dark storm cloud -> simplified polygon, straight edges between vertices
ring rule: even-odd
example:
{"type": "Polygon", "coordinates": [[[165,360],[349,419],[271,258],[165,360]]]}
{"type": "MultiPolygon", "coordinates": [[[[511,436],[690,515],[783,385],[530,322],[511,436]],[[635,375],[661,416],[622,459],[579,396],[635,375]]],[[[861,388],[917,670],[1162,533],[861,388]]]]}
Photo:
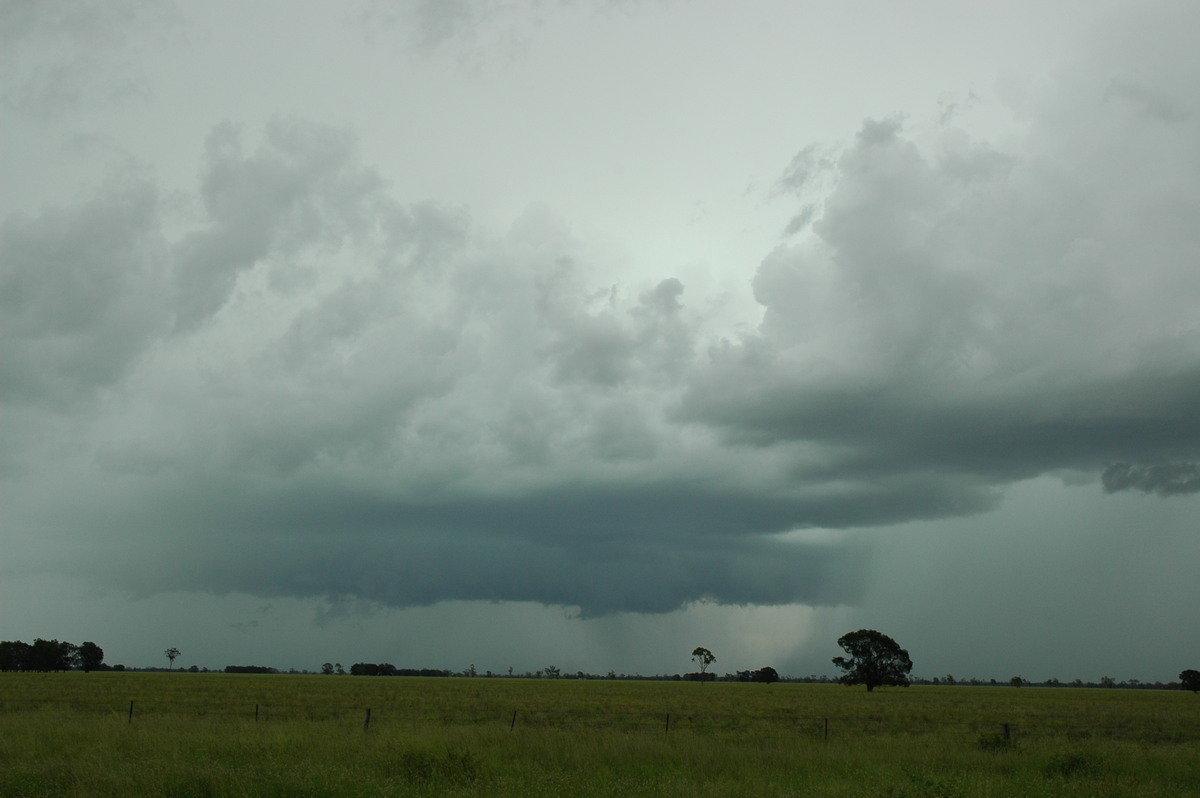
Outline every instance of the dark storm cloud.
{"type": "Polygon", "coordinates": [[[663,415],[694,365],[698,332],[681,280],[669,277],[630,287],[593,281],[590,254],[552,213],[534,207],[498,239],[482,236],[462,212],[427,203],[397,204],[380,178],[358,162],[351,137],[297,120],[275,120],[253,148],[233,126],[218,125],[209,137],[193,217],[142,183],[32,220],[13,216],[5,225],[5,402],[34,397],[46,407],[80,395],[92,401],[72,418],[80,435],[55,479],[33,476],[28,496],[56,494],[75,479],[74,499],[30,515],[50,539],[75,540],[89,572],[135,590],[180,588],[295,596],[355,596],[397,606],[456,599],[525,600],[573,606],[590,615],[622,611],[667,612],[691,602],[834,604],[852,599],[865,561],[858,548],[781,539],[779,534],[841,518],[872,519],[888,501],[922,514],[901,489],[881,481],[866,503],[860,490],[817,492],[788,485],[778,472],[715,450],[703,431],[675,427],[663,415]]]}
{"type": "Polygon", "coordinates": [[[825,604],[853,601],[861,581],[865,553],[856,547],[779,540],[767,534],[787,525],[795,511],[794,502],[668,486],[597,488],[586,486],[548,490],[511,499],[467,499],[441,504],[418,504],[350,493],[299,492],[269,496],[229,490],[222,505],[204,508],[180,525],[176,505],[164,506],[160,517],[147,516],[139,522],[169,523],[180,533],[172,539],[147,542],[162,555],[156,570],[113,574],[124,584],[142,590],[192,589],[222,592],[251,590],[264,595],[358,597],[393,606],[425,605],[455,599],[532,601],[578,607],[585,616],[619,612],[666,612],[698,600],[771,605],[792,603],[825,604]]]}
{"type": "Polygon", "coordinates": [[[1127,463],[1117,463],[1106,468],[1102,476],[1102,481],[1105,491],[1111,493],[1126,490],[1133,490],[1165,496],[1190,494],[1200,491],[1200,467],[1195,463],[1163,463],[1151,465],[1135,465],[1127,463]]]}

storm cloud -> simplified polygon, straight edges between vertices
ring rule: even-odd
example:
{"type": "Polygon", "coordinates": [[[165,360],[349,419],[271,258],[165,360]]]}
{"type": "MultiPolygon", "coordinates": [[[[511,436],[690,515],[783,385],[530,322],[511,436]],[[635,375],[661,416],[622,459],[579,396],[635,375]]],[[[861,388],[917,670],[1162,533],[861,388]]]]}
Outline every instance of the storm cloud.
{"type": "Polygon", "coordinates": [[[357,161],[352,139],[338,131],[295,120],[274,120],[251,149],[229,125],[213,129],[203,160],[195,213],[176,219],[152,187],[141,186],[10,222],[3,240],[8,291],[5,381],[13,401],[38,399],[43,409],[75,405],[84,428],[71,457],[81,479],[104,486],[106,512],[88,504],[43,512],[40,523],[94,557],[120,535],[140,541],[110,576],[120,584],[288,595],[356,596],[400,606],[452,599],[521,600],[576,606],[583,612],[668,611],[697,600],[755,604],[838,603],[853,597],[862,558],[857,549],[778,540],[778,534],[843,517],[870,519],[878,513],[855,495],[814,493],[750,452],[722,451],[705,431],[672,422],[668,413],[696,367],[699,331],[685,304],[685,286],[675,277],[629,287],[594,280],[586,250],[553,214],[533,208],[499,238],[484,237],[457,209],[394,202],[383,179],[357,161]],[[144,557],[175,565],[144,568],[144,557]],[[191,225],[172,240],[167,227],[191,225]]]}
{"type": "Polygon", "coordinates": [[[1019,138],[1001,147],[941,125],[910,135],[902,119],[867,120],[850,146],[833,158],[806,147],[780,179],[782,189],[796,194],[803,208],[787,229],[791,237],[765,259],[753,282],[766,316],[757,335],[711,350],[708,369],[689,386],[680,417],[722,429],[725,440],[774,450],[789,442],[814,451],[811,462],[797,461],[797,479],[866,484],[906,477],[914,492],[963,500],[979,489],[1056,472],[1103,473],[1106,490],[1135,486],[1164,493],[1187,489],[1187,465],[1200,450],[1200,274],[1195,267],[1200,235],[1191,220],[1199,209],[1194,178],[1200,163],[1194,102],[1188,95],[1136,89],[1179,85],[1179,73],[1148,74],[1144,64],[1123,59],[1118,50],[1101,71],[1059,77],[1034,103],[1036,112],[1019,138]]]}
{"type": "MultiPolygon", "coordinates": [[[[755,194],[776,238],[706,283],[695,264],[664,260],[654,270],[622,268],[638,244],[623,248],[534,193],[502,225],[479,209],[428,190],[419,162],[389,170],[382,153],[427,123],[412,112],[391,139],[301,111],[245,121],[223,104],[168,170],[153,148],[78,142],[92,170],[61,196],[22,204],[0,220],[0,489],[11,572],[49,571],[144,596],[183,591],[424,607],[452,601],[527,602],[566,607],[584,617],[673,611],[693,604],[850,606],[866,595],[876,542],[862,530],[978,517],[1002,507],[1012,486],[1045,477],[1091,486],[1096,494],[1186,495],[1200,490],[1200,184],[1199,60],[1192,55],[1195,11],[1168,7],[1106,30],[1058,71],[1003,90],[1005,126],[971,126],[966,106],[923,117],[882,109],[836,141],[813,143],[800,132],[755,194]],[[727,282],[748,286],[757,304],[749,315],[725,308],[727,282]]],[[[50,15],[21,17],[21,74],[5,79],[1,100],[33,121],[88,113],[96,96],[137,86],[146,74],[115,55],[131,50],[131,26],[168,26],[131,2],[88,31],[50,15]],[[67,43],[59,70],[37,67],[38,39],[67,43]]],[[[401,45],[419,60],[452,43],[494,54],[489,37],[535,30],[523,5],[360,3],[340,21],[370,59],[401,45]]],[[[615,147],[557,149],[546,172],[629,171],[615,147]]],[[[521,127],[496,146],[500,166],[541,141],[521,127]]],[[[444,80],[483,104],[471,70],[444,80]]],[[[421,107],[416,83],[387,97],[421,107]]],[[[549,105],[533,91],[526,110],[549,105]]],[[[437,179],[466,180],[445,166],[437,179]]]]}

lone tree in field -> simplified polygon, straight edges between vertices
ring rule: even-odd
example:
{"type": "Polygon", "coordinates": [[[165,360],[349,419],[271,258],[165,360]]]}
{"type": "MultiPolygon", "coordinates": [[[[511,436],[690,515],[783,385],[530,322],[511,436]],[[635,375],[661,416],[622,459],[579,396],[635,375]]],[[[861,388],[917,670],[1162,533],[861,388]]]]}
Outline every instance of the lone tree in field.
{"type": "Polygon", "coordinates": [[[104,654],[103,649],[93,642],[87,641],[80,645],[76,652],[76,658],[79,666],[83,671],[88,672],[100,669],[103,665],[104,654]]]}
{"type": "Polygon", "coordinates": [[[843,635],[837,642],[839,646],[847,652],[848,657],[834,657],[832,663],[846,671],[838,680],[847,685],[864,684],[869,692],[880,685],[909,686],[908,676],[913,666],[907,651],[899,646],[891,637],[874,630],[863,629],[843,635]]]}
{"type": "Polygon", "coordinates": [[[1200,671],[1192,669],[1183,670],[1179,675],[1180,685],[1183,689],[1191,691],[1195,693],[1200,692],[1200,671]]]}
{"type": "Polygon", "coordinates": [[[168,659],[170,663],[169,670],[173,668],[173,663],[177,657],[181,655],[179,648],[171,647],[165,650],[164,654],[168,659]]]}
{"type": "Polygon", "coordinates": [[[705,674],[707,667],[715,661],[715,656],[707,648],[701,647],[696,647],[692,653],[691,658],[697,662],[700,669],[701,675],[705,674]]]}

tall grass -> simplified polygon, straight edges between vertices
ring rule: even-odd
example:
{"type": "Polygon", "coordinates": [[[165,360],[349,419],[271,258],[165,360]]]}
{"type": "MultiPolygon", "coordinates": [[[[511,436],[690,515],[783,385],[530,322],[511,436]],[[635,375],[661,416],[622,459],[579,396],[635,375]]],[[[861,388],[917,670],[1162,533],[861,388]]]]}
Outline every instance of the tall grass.
{"type": "Polygon", "coordinates": [[[0,674],[0,796],[541,796],[545,795],[840,796],[1193,796],[1200,776],[1200,701],[1190,694],[1152,691],[934,687],[876,691],[817,685],[215,675],[209,674],[0,674]],[[372,709],[369,729],[362,728],[367,706],[372,709]]]}

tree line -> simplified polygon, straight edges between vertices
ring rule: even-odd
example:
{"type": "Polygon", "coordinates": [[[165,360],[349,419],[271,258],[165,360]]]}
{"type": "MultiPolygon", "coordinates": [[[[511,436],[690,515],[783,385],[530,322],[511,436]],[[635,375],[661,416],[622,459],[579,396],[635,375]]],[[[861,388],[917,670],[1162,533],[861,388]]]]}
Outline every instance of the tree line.
{"type": "MultiPolygon", "coordinates": [[[[983,684],[978,680],[956,680],[952,675],[927,681],[910,677],[913,664],[909,654],[890,637],[875,630],[861,629],[844,635],[836,641],[848,656],[833,658],[832,663],[844,672],[835,680],[847,685],[862,684],[870,693],[877,686],[907,686],[913,683],[938,684],[983,684]]],[[[31,644],[20,641],[0,641],[0,672],[29,671],[34,672],[124,670],[124,665],[109,666],[104,663],[104,650],[91,640],[78,645],[70,642],[38,638],[31,644]]],[[[716,658],[708,648],[696,647],[690,654],[699,667],[698,673],[650,678],[698,681],[733,681],[771,683],[781,681],[778,672],[771,666],[729,674],[721,678],[707,670],[716,658]]],[[[448,670],[424,668],[399,668],[389,663],[360,663],[350,666],[349,675],[446,677],[458,675],[448,670]]],[[[1180,673],[1178,687],[1200,693],[1200,671],[1189,669],[1180,673]]],[[[278,673],[277,669],[264,666],[231,666],[225,668],[225,673],[278,673]]],[[[1043,683],[1047,686],[1084,686],[1117,687],[1117,682],[1104,676],[1098,685],[1086,685],[1078,680],[1068,685],[1053,679],[1043,683]]],[[[536,677],[556,679],[564,676],[557,666],[549,666],[537,672],[536,677]]],[[[320,673],[328,675],[348,673],[341,664],[325,662],[320,673]]],[[[1145,684],[1132,680],[1120,687],[1173,687],[1177,685],[1145,684]]],[[[181,651],[173,647],[163,652],[172,666],[181,651]]],[[[1014,676],[1009,683],[1015,687],[1031,685],[1024,677],[1014,676]]],[[[826,676],[786,680],[791,681],[828,681],[826,676]]],[[[565,678],[602,678],[581,672],[565,678]]],[[[477,676],[476,667],[472,665],[462,676],[477,676]]],[[[645,678],[615,675],[611,670],[607,678],[645,678]]]]}
{"type": "MultiPolygon", "coordinates": [[[[370,663],[360,662],[352,665],[349,670],[349,675],[388,676],[413,676],[436,677],[448,677],[454,675],[448,670],[423,668],[419,669],[407,668],[399,668],[389,663],[370,663]]],[[[343,675],[347,672],[340,663],[327,663],[322,664],[321,673],[325,675],[343,675]]]]}
{"type": "Polygon", "coordinates": [[[21,671],[48,672],[74,670],[91,671],[110,669],[104,662],[104,650],[95,643],[88,641],[78,645],[65,641],[37,639],[31,644],[20,641],[0,641],[0,671],[21,671]]]}

